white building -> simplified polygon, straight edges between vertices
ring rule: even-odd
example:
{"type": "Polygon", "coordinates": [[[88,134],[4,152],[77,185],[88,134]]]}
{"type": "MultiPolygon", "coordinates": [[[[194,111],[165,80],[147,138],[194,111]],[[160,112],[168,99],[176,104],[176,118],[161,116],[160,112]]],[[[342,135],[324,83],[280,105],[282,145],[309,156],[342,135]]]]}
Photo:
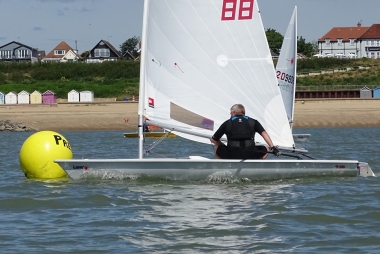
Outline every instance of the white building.
{"type": "Polygon", "coordinates": [[[18,94],[18,104],[30,104],[30,94],[26,91],[22,90],[24,91],[22,91],[19,93],[18,94]]]}
{"type": "Polygon", "coordinates": [[[75,90],[71,90],[68,94],[68,102],[79,102],[80,100],[80,96],[79,92],[75,90]]]}
{"type": "Polygon", "coordinates": [[[81,91],[80,94],[80,102],[93,102],[94,100],[94,93],[91,91],[81,91]]]}
{"type": "Polygon", "coordinates": [[[18,101],[17,94],[16,92],[12,92],[12,91],[8,93],[5,96],[5,104],[17,104],[17,99],[18,101]]]}
{"type": "Polygon", "coordinates": [[[369,27],[362,27],[360,22],[356,27],[334,27],[327,33],[318,40],[318,44],[319,54],[323,56],[331,56],[342,58],[360,58],[364,57],[371,58],[380,58],[380,24],[374,24],[369,27]]]}

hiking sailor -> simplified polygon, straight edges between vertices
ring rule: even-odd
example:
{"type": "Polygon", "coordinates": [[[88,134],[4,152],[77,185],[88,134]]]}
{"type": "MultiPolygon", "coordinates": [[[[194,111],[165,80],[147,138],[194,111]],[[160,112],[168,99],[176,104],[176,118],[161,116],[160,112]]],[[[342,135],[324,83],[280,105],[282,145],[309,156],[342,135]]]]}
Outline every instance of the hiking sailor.
{"type": "Polygon", "coordinates": [[[241,104],[234,104],[230,110],[231,118],[225,121],[214,134],[210,140],[216,147],[214,150],[216,157],[222,159],[264,159],[268,157],[269,148],[263,145],[256,146],[254,138],[256,132],[260,134],[271,149],[274,155],[280,156],[281,152],[274,146],[270,137],[260,123],[260,122],[245,115],[245,107],[241,104]],[[227,146],[220,141],[220,139],[225,133],[227,137],[227,146]]]}

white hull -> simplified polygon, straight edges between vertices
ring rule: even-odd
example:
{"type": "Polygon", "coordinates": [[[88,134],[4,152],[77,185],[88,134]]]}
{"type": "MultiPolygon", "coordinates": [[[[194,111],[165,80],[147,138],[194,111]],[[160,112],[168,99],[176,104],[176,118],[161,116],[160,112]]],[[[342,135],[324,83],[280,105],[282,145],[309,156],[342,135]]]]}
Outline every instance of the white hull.
{"type": "Polygon", "coordinates": [[[239,178],[248,178],[254,180],[276,179],[327,176],[357,176],[365,174],[368,175],[374,175],[367,164],[359,168],[359,162],[354,160],[248,160],[244,161],[234,160],[228,160],[208,159],[199,157],[196,159],[84,159],[62,160],[55,160],[67,173],[70,178],[74,180],[84,178],[87,176],[105,176],[114,173],[132,177],[143,174],[148,176],[161,177],[166,179],[179,180],[200,180],[207,179],[216,175],[228,175],[239,178]]]}

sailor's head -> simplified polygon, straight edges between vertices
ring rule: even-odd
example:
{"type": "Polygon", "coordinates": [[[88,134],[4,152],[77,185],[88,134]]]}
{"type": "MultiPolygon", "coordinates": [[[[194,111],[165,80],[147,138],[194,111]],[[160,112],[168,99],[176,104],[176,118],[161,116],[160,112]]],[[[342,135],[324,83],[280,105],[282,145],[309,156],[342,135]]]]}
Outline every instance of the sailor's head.
{"type": "Polygon", "coordinates": [[[230,112],[231,116],[240,115],[245,115],[245,109],[243,105],[241,104],[235,104],[231,107],[230,112]]]}

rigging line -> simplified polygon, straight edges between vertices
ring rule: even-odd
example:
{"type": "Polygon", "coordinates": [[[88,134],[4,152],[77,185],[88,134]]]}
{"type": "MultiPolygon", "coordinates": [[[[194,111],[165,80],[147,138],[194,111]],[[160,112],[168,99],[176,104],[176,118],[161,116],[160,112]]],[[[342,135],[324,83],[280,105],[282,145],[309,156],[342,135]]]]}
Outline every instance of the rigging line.
{"type": "Polygon", "coordinates": [[[170,131],[171,132],[166,132],[160,139],[154,142],[150,145],[148,146],[144,149],[145,151],[145,155],[148,155],[152,149],[160,143],[166,138],[168,137],[168,135],[172,132],[170,131]]]}

